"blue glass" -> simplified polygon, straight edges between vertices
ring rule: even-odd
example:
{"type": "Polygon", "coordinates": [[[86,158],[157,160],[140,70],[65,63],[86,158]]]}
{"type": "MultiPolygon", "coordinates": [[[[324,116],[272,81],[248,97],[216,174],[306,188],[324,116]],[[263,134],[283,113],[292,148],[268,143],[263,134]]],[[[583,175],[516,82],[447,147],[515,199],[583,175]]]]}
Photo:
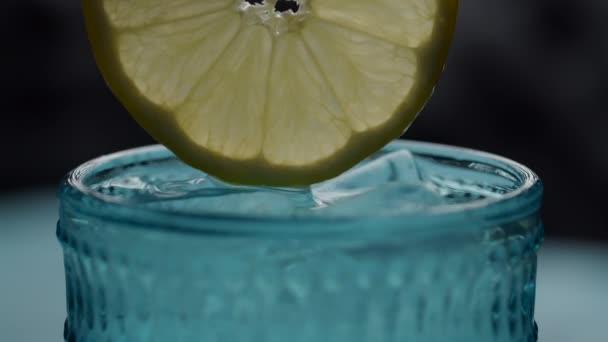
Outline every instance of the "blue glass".
{"type": "Polygon", "coordinates": [[[61,185],[60,221],[56,232],[64,250],[68,315],[65,326],[65,340],[83,342],[187,341],[316,342],[408,342],[529,342],[538,340],[534,315],[536,259],[543,233],[539,210],[542,192],[541,182],[528,168],[506,159],[481,152],[433,144],[396,141],[336,179],[301,189],[236,186],[224,183],[182,163],[161,145],[137,149],[100,158],[75,169],[61,185]]]}

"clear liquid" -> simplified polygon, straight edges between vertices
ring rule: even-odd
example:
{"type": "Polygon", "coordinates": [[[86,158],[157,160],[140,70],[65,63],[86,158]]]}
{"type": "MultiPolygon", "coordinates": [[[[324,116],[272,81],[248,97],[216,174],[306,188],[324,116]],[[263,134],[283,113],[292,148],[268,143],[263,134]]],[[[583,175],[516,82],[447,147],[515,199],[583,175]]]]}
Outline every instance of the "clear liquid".
{"type": "Polygon", "coordinates": [[[348,216],[364,216],[384,214],[403,214],[487,199],[498,199],[505,194],[516,189],[518,185],[515,178],[504,177],[505,172],[491,165],[466,165],[472,162],[462,161],[460,166],[455,160],[450,164],[442,164],[430,157],[418,156],[404,149],[382,151],[338,177],[306,188],[279,188],[240,186],[225,183],[188,166],[172,156],[150,162],[128,164],[105,172],[87,180],[88,186],[112,201],[154,209],[183,213],[205,213],[267,217],[313,216],[317,217],[348,216]]]}

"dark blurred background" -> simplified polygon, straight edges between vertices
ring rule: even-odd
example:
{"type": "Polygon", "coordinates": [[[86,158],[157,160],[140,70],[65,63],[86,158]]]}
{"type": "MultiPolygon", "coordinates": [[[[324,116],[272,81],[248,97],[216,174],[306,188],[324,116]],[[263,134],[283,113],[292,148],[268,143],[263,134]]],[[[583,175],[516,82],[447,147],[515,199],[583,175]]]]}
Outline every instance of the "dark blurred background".
{"type": "MultiPolygon", "coordinates": [[[[445,73],[433,97],[420,117],[406,134],[406,138],[458,145],[485,150],[517,160],[535,170],[544,181],[546,190],[544,212],[547,235],[583,239],[608,239],[608,214],[604,211],[608,189],[608,87],[606,81],[608,74],[608,0],[461,0],[461,11],[454,43],[445,73]]],[[[0,20],[3,43],[0,59],[3,70],[0,97],[3,111],[0,128],[0,146],[2,153],[0,172],[0,192],[16,192],[57,183],[62,175],[82,162],[98,155],[154,142],[134,122],[108,90],[98,72],[90,52],[77,0],[4,0],[0,20]]]]}

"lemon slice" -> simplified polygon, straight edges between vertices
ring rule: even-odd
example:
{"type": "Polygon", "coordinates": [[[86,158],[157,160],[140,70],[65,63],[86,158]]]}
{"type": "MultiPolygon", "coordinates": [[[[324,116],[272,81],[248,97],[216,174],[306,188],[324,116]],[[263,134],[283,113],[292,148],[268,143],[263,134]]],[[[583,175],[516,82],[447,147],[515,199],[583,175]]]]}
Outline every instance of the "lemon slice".
{"type": "Polygon", "coordinates": [[[98,65],[110,88],[142,127],[186,162],[224,180],[244,184],[283,185],[305,185],[334,177],[401,135],[424,105],[442,71],[455,23],[457,0],[93,0],[82,0],[89,36],[98,65]]]}

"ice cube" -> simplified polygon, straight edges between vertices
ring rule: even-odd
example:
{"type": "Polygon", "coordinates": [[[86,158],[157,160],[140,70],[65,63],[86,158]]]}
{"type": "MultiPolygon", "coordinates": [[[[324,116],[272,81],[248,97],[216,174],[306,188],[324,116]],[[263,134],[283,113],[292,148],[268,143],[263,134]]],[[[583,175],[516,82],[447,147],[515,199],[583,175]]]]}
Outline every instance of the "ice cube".
{"type": "Polygon", "coordinates": [[[228,215],[279,216],[289,216],[301,211],[319,206],[313,198],[310,188],[295,189],[242,186],[237,186],[215,181],[215,187],[199,189],[179,198],[167,199],[154,205],[155,207],[162,206],[166,209],[182,212],[198,214],[207,213],[228,215]]]}
{"type": "Polygon", "coordinates": [[[426,184],[410,182],[395,182],[389,183],[381,184],[364,192],[348,196],[344,196],[338,199],[334,198],[330,205],[323,209],[325,215],[352,216],[366,216],[364,215],[377,216],[383,214],[394,214],[421,211],[446,203],[445,198],[436,192],[426,184]]]}
{"type": "Polygon", "coordinates": [[[313,186],[312,190],[315,198],[327,203],[331,203],[342,198],[354,196],[370,191],[370,190],[383,185],[393,183],[409,183],[416,184],[421,182],[421,178],[412,153],[406,150],[399,150],[386,153],[374,158],[368,158],[343,174],[335,178],[313,186]]]}

